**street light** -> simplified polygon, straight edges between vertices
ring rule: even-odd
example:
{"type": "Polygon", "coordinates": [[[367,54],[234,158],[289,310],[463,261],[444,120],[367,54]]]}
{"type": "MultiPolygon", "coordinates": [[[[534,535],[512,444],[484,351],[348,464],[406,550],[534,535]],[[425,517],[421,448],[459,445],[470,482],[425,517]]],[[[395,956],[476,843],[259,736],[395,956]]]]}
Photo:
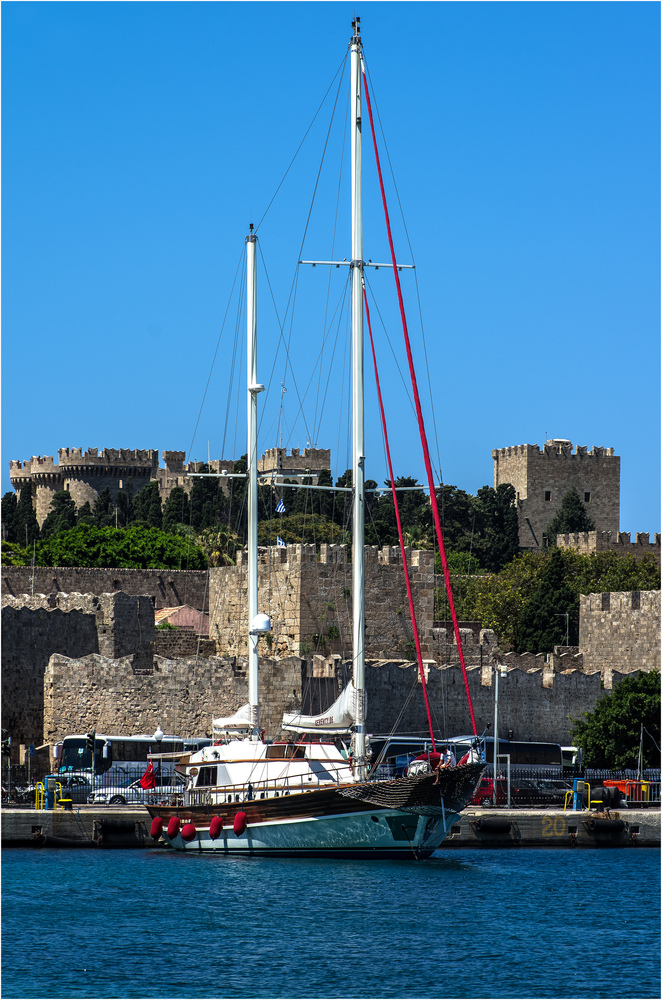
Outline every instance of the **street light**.
{"type": "Polygon", "coordinates": [[[497,781],[498,749],[499,744],[498,735],[498,692],[499,674],[506,677],[507,671],[507,667],[495,659],[494,665],[495,671],[494,702],[494,751],[493,794],[493,801],[495,808],[497,804],[497,781]]]}
{"type": "MultiPolygon", "coordinates": [[[[165,735],[159,723],[154,734],[153,733],[153,738],[157,745],[157,754],[160,754],[161,741],[162,741],[165,735]]],[[[158,762],[159,773],[160,775],[160,759],[158,762]]]]}
{"type": "Polygon", "coordinates": [[[566,621],[566,647],[570,646],[569,645],[569,612],[563,613],[557,613],[556,616],[565,617],[566,621]]]}

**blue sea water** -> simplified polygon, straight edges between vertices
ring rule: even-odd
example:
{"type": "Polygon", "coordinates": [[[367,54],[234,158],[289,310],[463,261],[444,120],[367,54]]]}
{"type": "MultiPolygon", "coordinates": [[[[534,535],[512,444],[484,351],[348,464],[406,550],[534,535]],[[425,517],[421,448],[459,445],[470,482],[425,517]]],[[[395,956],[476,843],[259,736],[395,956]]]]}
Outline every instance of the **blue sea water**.
{"type": "Polygon", "coordinates": [[[660,996],[660,854],[653,850],[491,850],[453,851],[427,861],[381,862],[203,857],[141,850],[114,851],[5,849],[2,859],[2,998],[200,998],[333,997],[430,998],[644,998],[660,996]]]}

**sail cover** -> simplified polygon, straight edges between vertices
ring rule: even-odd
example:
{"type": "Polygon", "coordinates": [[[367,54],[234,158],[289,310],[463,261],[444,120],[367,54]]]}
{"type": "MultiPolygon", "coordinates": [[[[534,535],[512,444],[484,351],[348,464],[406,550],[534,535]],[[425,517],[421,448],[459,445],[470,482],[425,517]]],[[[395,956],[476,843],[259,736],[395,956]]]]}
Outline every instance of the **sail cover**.
{"type": "Polygon", "coordinates": [[[358,693],[351,679],[338,698],[326,712],[316,716],[308,716],[300,714],[284,713],[283,718],[283,729],[299,733],[311,733],[334,734],[348,733],[353,725],[359,721],[358,700],[358,693]]]}
{"type": "Polygon", "coordinates": [[[250,705],[246,704],[230,717],[212,719],[212,734],[215,735],[231,730],[243,730],[251,728],[250,713],[250,705]]]}

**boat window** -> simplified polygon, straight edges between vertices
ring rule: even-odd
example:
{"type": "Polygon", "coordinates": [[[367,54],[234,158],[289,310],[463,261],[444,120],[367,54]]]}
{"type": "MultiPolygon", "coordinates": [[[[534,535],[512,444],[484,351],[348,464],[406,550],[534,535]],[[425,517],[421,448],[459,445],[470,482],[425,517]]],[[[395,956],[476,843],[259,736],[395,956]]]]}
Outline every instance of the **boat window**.
{"type": "Polygon", "coordinates": [[[272,744],[267,747],[267,759],[301,759],[305,758],[305,748],[303,745],[283,744],[272,744]]]}
{"type": "Polygon", "coordinates": [[[200,767],[196,785],[197,787],[204,786],[212,786],[217,784],[217,765],[209,766],[200,767]]]}

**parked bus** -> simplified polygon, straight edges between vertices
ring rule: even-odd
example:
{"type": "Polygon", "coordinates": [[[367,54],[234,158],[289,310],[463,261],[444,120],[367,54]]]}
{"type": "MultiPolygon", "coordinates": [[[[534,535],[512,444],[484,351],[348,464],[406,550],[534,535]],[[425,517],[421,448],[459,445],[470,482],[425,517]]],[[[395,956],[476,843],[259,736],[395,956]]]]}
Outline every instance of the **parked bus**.
{"type": "MultiPolygon", "coordinates": [[[[73,772],[90,774],[101,783],[139,776],[145,771],[151,754],[170,754],[177,755],[197,750],[212,743],[211,739],[204,737],[185,738],[175,735],[164,735],[158,742],[153,735],[116,735],[100,733],[94,733],[94,759],[92,753],[92,733],[66,736],[55,748],[58,772],[73,772]]],[[[161,769],[170,771],[174,770],[177,760],[159,762],[161,769]]]]}
{"type": "MultiPolygon", "coordinates": [[[[504,756],[509,755],[511,768],[515,767],[524,768],[547,768],[562,769],[564,761],[561,745],[554,743],[531,741],[515,741],[499,738],[498,754],[504,757],[499,762],[505,769],[507,762],[504,756]]],[[[453,738],[443,742],[453,747],[456,759],[459,761],[463,755],[469,751],[471,745],[475,738],[470,736],[462,736],[453,738]]],[[[488,766],[494,764],[494,737],[481,737],[478,742],[478,748],[482,758],[488,766]]]]}

